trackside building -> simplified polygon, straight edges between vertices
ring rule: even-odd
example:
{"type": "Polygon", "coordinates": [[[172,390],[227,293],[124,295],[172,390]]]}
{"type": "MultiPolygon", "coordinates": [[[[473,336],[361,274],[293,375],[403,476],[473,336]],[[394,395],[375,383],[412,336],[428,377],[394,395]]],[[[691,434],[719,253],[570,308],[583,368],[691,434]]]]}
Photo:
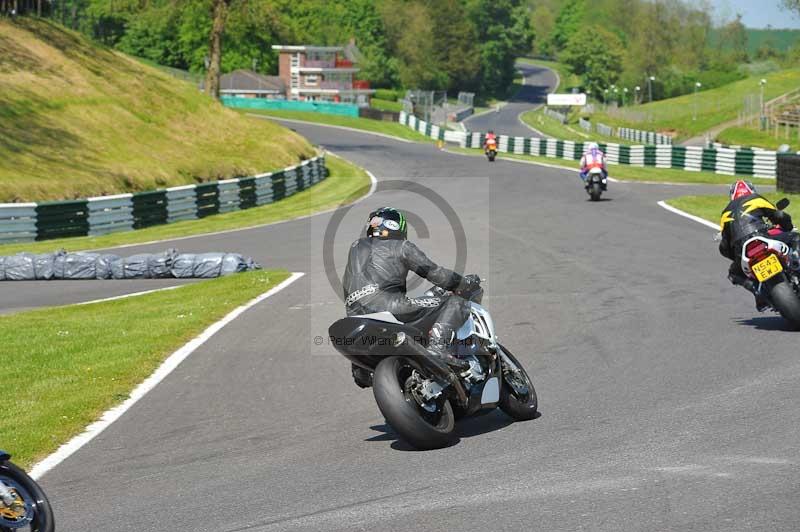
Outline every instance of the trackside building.
{"type": "Polygon", "coordinates": [[[279,52],[279,75],[286,88],[286,96],[287,100],[306,101],[319,101],[356,104],[361,107],[368,107],[371,95],[376,91],[370,89],[369,82],[355,79],[359,69],[355,65],[360,54],[352,41],[347,46],[275,45],[271,47],[279,52]]]}

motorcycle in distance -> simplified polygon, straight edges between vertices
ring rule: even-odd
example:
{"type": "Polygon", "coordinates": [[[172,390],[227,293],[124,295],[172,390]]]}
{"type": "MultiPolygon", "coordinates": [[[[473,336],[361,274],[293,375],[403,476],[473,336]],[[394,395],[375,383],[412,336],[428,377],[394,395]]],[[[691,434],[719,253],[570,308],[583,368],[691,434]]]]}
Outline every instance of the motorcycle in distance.
{"type": "MultiPolygon", "coordinates": [[[[769,305],[796,328],[800,328],[800,250],[794,249],[782,241],[770,237],[778,236],[783,232],[778,228],[771,228],[746,240],[742,247],[740,259],[741,268],[747,276],[756,282],[756,292],[769,303],[769,305]]],[[[784,210],[789,204],[789,200],[784,198],[776,203],[777,210],[784,210]]]]}
{"type": "MultiPolygon", "coordinates": [[[[537,417],[538,400],[532,381],[521,364],[507,348],[498,342],[493,321],[488,311],[480,305],[484,290],[478,285],[473,291],[459,294],[470,302],[470,316],[457,332],[455,345],[451,351],[454,357],[468,362],[469,368],[463,371],[454,369],[440,358],[431,356],[422,344],[427,341],[424,332],[399,321],[389,312],[346,317],[335,322],[329,328],[330,340],[337,350],[354,364],[373,372],[373,392],[377,405],[388,423],[404,441],[423,451],[448,446],[454,439],[455,421],[463,417],[485,413],[498,407],[515,420],[529,420],[537,417]]],[[[447,294],[445,290],[435,287],[426,292],[425,297],[435,297],[447,294]]]]}
{"type": "Polygon", "coordinates": [[[15,532],[19,531],[40,532],[53,532],[55,529],[53,512],[49,502],[41,487],[23,470],[11,462],[9,454],[0,449],[0,532],[15,532]]]}
{"type": "Polygon", "coordinates": [[[489,161],[490,162],[494,162],[497,155],[497,140],[493,138],[486,139],[485,148],[485,153],[489,161]]]}
{"type": "Polygon", "coordinates": [[[602,168],[598,167],[593,167],[588,170],[588,174],[585,181],[585,187],[590,197],[591,201],[599,201],[601,197],[602,192],[607,190],[607,178],[604,176],[602,168]]]}

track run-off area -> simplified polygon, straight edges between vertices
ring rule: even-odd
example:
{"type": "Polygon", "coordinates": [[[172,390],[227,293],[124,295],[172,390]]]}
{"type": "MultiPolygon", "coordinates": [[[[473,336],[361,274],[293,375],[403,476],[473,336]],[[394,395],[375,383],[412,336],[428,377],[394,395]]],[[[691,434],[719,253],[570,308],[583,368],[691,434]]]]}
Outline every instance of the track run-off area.
{"type": "MultiPolygon", "coordinates": [[[[798,523],[798,377],[797,337],[776,314],[757,314],[750,295],[730,285],[710,228],[660,208],[656,202],[684,194],[722,191],[722,187],[612,183],[602,202],[591,203],[574,171],[444,152],[429,144],[416,144],[318,126],[291,124],[300,134],[373,172],[379,181],[376,193],[350,208],[264,227],[180,240],[176,245],[188,253],[222,249],[249,254],[265,266],[306,273],[292,284],[246,311],[211,337],[108,428],[40,479],[54,506],[59,529],[101,531],[436,530],[465,529],[510,530],[790,530],[798,523]],[[486,277],[484,305],[492,312],[500,337],[531,373],[539,395],[541,418],[516,424],[499,411],[460,423],[458,444],[438,451],[416,452],[399,442],[380,414],[370,392],[352,384],[349,363],[324,342],[328,325],[343,315],[344,307],[327,273],[342,273],[348,245],[361,234],[368,211],[385,203],[411,212],[410,237],[438,263],[453,268],[458,249],[453,227],[464,227],[467,272],[486,277]],[[324,242],[332,243],[331,256],[324,255],[324,242]],[[445,215],[450,205],[458,219],[445,215]]],[[[5,283],[4,296],[21,303],[34,293],[41,304],[77,302],[85,283],[5,283]]],[[[116,295],[119,283],[96,283],[91,299],[116,295]]],[[[171,242],[128,247],[126,253],[161,250],[171,242]]],[[[137,285],[131,292],[158,287],[137,285]]]]}

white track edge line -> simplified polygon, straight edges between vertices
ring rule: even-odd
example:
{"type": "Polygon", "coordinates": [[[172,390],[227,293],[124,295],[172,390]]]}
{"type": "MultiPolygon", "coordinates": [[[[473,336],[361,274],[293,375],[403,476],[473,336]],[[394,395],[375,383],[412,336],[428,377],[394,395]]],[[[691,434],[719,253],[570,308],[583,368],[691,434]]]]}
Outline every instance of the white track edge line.
{"type": "Polygon", "coordinates": [[[148,294],[176,289],[192,283],[171,286],[143,291],[124,294],[116,296],[81,302],[71,304],[74,305],[86,305],[98,303],[118,300],[135,297],[148,294]]]}
{"type": "Polygon", "coordinates": [[[184,345],[172,354],[146,379],[135,388],[124,402],[104,412],[98,420],[87,426],[85,431],[61,446],[53,453],[38,463],[31,469],[30,474],[34,479],[38,479],[84,446],[97,436],[119,418],[165,378],[198,348],[220,330],[250,308],[287,287],[306,274],[300,272],[293,272],[288,278],[266,292],[233,310],[221,319],[207,328],[198,336],[184,345]]]}
{"type": "Polygon", "coordinates": [[[700,217],[691,214],[681,210],[669,205],[664,201],[657,201],[657,204],[668,211],[683,217],[694,221],[716,230],[719,231],[719,226],[716,224],[700,217]]]}

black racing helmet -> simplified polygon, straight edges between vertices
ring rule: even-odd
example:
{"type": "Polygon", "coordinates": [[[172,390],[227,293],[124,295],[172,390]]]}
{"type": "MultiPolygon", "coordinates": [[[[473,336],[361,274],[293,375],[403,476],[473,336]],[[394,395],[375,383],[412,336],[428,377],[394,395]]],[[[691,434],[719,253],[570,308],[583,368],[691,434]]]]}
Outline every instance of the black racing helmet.
{"type": "Polygon", "coordinates": [[[382,207],[369,214],[366,230],[366,236],[369,238],[376,237],[388,240],[388,239],[407,240],[407,225],[405,215],[400,211],[391,207],[382,207]]]}

